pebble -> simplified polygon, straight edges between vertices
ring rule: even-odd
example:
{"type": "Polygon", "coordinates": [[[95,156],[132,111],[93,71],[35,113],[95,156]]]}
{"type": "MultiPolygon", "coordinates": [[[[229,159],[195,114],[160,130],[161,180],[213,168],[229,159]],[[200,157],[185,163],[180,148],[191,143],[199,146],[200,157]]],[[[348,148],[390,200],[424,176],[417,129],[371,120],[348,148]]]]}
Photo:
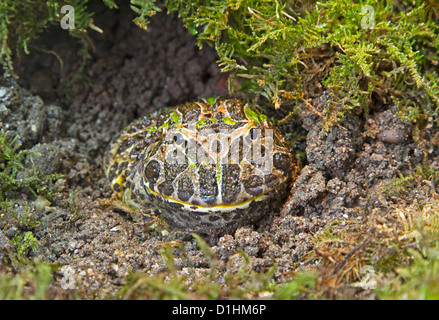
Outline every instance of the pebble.
{"type": "Polygon", "coordinates": [[[405,139],[406,138],[406,134],[402,130],[392,129],[387,129],[389,130],[384,130],[377,135],[378,139],[385,143],[398,144],[402,143],[405,139]]]}
{"type": "Polygon", "coordinates": [[[43,196],[41,195],[40,194],[34,202],[34,204],[37,210],[39,211],[43,211],[45,207],[51,206],[49,205],[52,203],[43,196]]]}
{"type": "Polygon", "coordinates": [[[9,114],[9,110],[5,105],[1,104],[0,105],[0,119],[6,119],[6,118],[9,114]]]}

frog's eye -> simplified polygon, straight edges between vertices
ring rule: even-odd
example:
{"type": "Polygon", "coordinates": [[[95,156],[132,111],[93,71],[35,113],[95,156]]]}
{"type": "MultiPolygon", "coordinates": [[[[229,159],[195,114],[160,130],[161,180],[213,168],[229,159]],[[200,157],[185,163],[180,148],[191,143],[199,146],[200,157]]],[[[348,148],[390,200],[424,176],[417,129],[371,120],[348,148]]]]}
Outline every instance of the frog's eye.
{"type": "Polygon", "coordinates": [[[175,133],[173,139],[174,143],[178,144],[176,145],[181,145],[185,140],[182,134],[180,133],[175,133]]]}

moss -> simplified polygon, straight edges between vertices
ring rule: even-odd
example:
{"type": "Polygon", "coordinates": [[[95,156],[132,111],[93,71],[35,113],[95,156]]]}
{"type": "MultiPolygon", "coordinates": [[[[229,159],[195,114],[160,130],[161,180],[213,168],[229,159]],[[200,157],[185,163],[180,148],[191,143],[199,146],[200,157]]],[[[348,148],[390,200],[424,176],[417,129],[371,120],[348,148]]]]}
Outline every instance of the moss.
{"type": "Polygon", "coordinates": [[[317,282],[318,278],[318,273],[315,271],[303,271],[296,273],[294,279],[282,284],[277,286],[275,294],[272,298],[279,300],[287,300],[303,298],[305,297],[310,298],[317,298],[316,291],[317,282]]]}
{"type": "Polygon", "coordinates": [[[436,197],[427,204],[420,208],[416,205],[412,205],[405,210],[399,212],[408,239],[410,239],[412,244],[407,246],[406,254],[411,260],[405,265],[399,264],[396,270],[396,276],[385,281],[381,286],[377,287],[377,294],[380,299],[428,299],[437,300],[439,297],[439,213],[438,207],[439,201],[436,197]]]}
{"type": "Polygon", "coordinates": [[[391,182],[382,187],[382,192],[391,196],[397,195],[401,195],[401,193],[406,192],[409,190],[409,186],[411,186],[414,179],[414,176],[410,173],[409,175],[405,176],[400,173],[399,173],[398,177],[394,177],[391,182]]]}
{"type": "Polygon", "coordinates": [[[5,274],[0,274],[0,300],[21,300],[25,299],[36,300],[47,298],[49,288],[53,275],[53,271],[51,266],[43,263],[38,263],[31,267],[15,275],[5,274]]]}
{"type": "Polygon", "coordinates": [[[64,177],[60,174],[52,174],[46,175],[42,174],[36,166],[33,167],[33,174],[22,178],[18,178],[17,175],[19,171],[24,169],[24,164],[25,157],[31,157],[34,153],[29,150],[20,150],[21,144],[17,142],[18,135],[11,139],[9,139],[8,133],[1,129],[0,134],[0,208],[5,209],[9,208],[14,203],[6,198],[6,192],[14,191],[24,187],[34,195],[43,194],[45,197],[50,199],[53,195],[53,182],[62,177],[64,177]]]}
{"type": "Polygon", "coordinates": [[[25,229],[34,228],[41,224],[41,222],[35,219],[35,218],[29,209],[28,203],[25,203],[25,207],[24,212],[18,214],[13,211],[8,212],[8,216],[12,218],[12,221],[20,226],[20,228],[25,229]]]}
{"type": "Polygon", "coordinates": [[[12,244],[16,247],[18,256],[22,256],[29,248],[33,251],[34,251],[38,248],[39,242],[34,236],[32,232],[28,231],[21,235],[15,235],[13,239],[11,240],[12,244]]]}
{"type": "MultiPolygon", "coordinates": [[[[245,80],[241,89],[264,97],[277,108],[291,101],[307,100],[318,95],[324,90],[331,91],[337,103],[329,110],[325,120],[331,124],[339,122],[346,112],[367,112],[371,105],[391,101],[400,107],[401,112],[419,107],[423,113],[436,116],[439,105],[438,65],[439,29],[437,22],[437,5],[428,1],[352,1],[334,0],[315,3],[311,1],[297,3],[277,0],[263,1],[244,0],[240,1],[179,1],[163,1],[168,12],[176,12],[184,21],[189,31],[197,36],[200,48],[206,43],[215,46],[219,57],[218,63],[224,71],[232,71],[229,84],[231,90],[234,77],[240,77],[245,80]],[[373,8],[374,24],[370,18],[371,11],[364,8],[373,8]]],[[[143,9],[138,19],[144,24],[159,8],[147,11],[155,1],[136,1],[136,6],[143,9]]]]}
{"type": "Polygon", "coordinates": [[[306,265],[318,263],[316,291],[320,297],[343,298],[343,288],[351,288],[372,294],[381,299],[437,299],[439,272],[438,250],[439,246],[439,199],[436,193],[429,197],[413,201],[413,190],[430,190],[429,184],[425,184],[426,180],[436,181],[435,169],[425,164],[417,167],[416,171],[407,176],[400,175],[387,186],[383,186],[381,192],[388,197],[398,199],[398,203],[383,212],[377,208],[370,213],[366,206],[363,218],[350,218],[336,220],[314,236],[315,247],[301,263],[306,265]]]}
{"type": "Polygon", "coordinates": [[[2,203],[2,208],[4,209],[9,205],[6,201],[4,193],[8,190],[12,190],[16,189],[21,185],[21,181],[16,179],[16,177],[18,170],[23,169],[23,165],[24,157],[30,152],[27,150],[22,150],[18,152],[19,144],[16,144],[18,137],[19,136],[15,136],[11,141],[9,141],[7,132],[1,129],[0,134],[0,199],[0,203],[2,203]]]}

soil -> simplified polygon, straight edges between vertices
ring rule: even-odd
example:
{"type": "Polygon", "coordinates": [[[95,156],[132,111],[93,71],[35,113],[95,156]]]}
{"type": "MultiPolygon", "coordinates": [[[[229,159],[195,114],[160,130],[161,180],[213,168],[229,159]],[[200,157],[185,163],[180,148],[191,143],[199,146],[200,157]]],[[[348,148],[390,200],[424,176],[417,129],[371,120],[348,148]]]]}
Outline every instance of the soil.
{"type": "MultiPolygon", "coordinates": [[[[184,244],[189,262],[177,255],[176,264],[178,269],[205,272],[209,265],[192,236],[178,231],[152,230],[126,217],[124,210],[107,204],[113,193],[105,180],[102,164],[104,151],[112,137],[131,121],[156,109],[214,95],[227,94],[224,77],[217,65],[215,51],[207,46],[200,51],[195,40],[176,17],[160,13],[153,17],[147,31],[140,29],[132,23],[134,15],[127,6],[114,11],[100,5],[90,9],[96,12],[95,23],[104,33],[90,33],[91,55],[84,66],[80,54],[81,44],[59,28],[50,29],[37,41],[31,55],[22,57],[14,63],[20,78],[17,84],[3,83],[0,87],[0,126],[9,130],[11,136],[19,134],[22,147],[37,151],[21,174],[28,175],[33,163],[39,166],[44,174],[61,173],[65,176],[55,183],[56,193],[48,204],[24,189],[7,195],[17,201],[12,210],[19,216],[30,214],[39,224],[25,228],[14,220],[2,219],[0,226],[0,253],[14,250],[11,239],[29,229],[40,242],[36,251],[28,250],[26,256],[62,266],[55,286],[62,287],[63,275],[74,274],[77,285],[88,298],[102,298],[119,291],[124,278],[132,271],[155,275],[168,269],[159,251],[165,243],[176,241],[184,244]]],[[[424,150],[430,150],[431,165],[437,169],[438,150],[431,145],[420,146],[413,138],[412,125],[400,121],[396,106],[386,105],[375,107],[367,118],[348,113],[343,121],[329,129],[324,128],[322,116],[331,97],[325,93],[312,101],[312,108],[303,107],[297,117],[306,136],[304,165],[284,207],[276,209],[256,225],[239,228],[235,233],[222,236],[211,246],[219,261],[220,275],[238,270],[245,263],[237,249],[245,250],[250,260],[250,270],[266,271],[275,263],[279,266],[274,276],[277,282],[286,281],[292,272],[303,267],[304,258],[313,248],[315,234],[325,229],[332,221],[364,217],[373,210],[388,210],[395,203],[379,191],[379,187],[390,182],[393,177],[407,173],[424,159],[424,150]]],[[[436,141],[428,118],[424,135],[426,141],[436,141]]],[[[21,267],[12,262],[6,269],[16,273],[21,267]]]]}

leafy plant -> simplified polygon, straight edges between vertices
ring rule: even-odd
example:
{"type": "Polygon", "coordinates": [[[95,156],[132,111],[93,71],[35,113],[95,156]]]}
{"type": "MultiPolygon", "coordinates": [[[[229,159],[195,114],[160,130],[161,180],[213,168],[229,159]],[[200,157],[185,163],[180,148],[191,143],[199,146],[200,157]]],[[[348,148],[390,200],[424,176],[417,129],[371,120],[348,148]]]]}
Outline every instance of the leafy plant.
{"type": "Polygon", "coordinates": [[[22,150],[18,151],[21,144],[17,143],[18,136],[14,137],[10,143],[8,140],[8,133],[1,129],[0,134],[0,203],[3,203],[5,200],[4,192],[8,190],[15,190],[21,186],[23,182],[17,179],[16,178],[18,171],[24,168],[23,165],[24,157],[31,152],[28,150],[22,150]]]}
{"type": "Polygon", "coordinates": [[[35,155],[35,153],[29,150],[20,150],[21,144],[17,142],[18,136],[16,136],[9,141],[8,133],[1,129],[0,134],[0,208],[5,209],[11,206],[13,202],[7,200],[5,194],[8,191],[13,191],[22,188],[26,188],[32,192],[36,196],[42,193],[50,198],[52,192],[50,187],[54,181],[63,176],[60,174],[52,174],[46,175],[42,174],[36,166],[33,167],[33,174],[27,177],[17,178],[17,174],[20,170],[24,170],[24,164],[25,157],[35,155]]]}
{"type": "Polygon", "coordinates": [[[24,300],[23,299],[38,300],[45,298],[49,288],[53,273],[50,265],[39,263],[33,267],[25,270],[16,275],[6,274],[0,274],[0,299],[3,300],[24,300]]]}
{"type": "MultiPolygon", "coordinates": [[[[183,19],[188,30],[197,36],[200,48],[206,43],[215,47],[219,57],[218,63],[224,71],[232,71],[231,83],[236,76],[246,79],[241,89],[263,95],[277,108],[289,100],[299,100],[310,99],[325,90],[331,90],[337,103],[325,120],[333,123],[339,122],[347,111],[366,112],[371,104],[392,101],[402,109],[421,107],[426,114],[435,115],[439,107],[439,86],[437,62],[439,57],[439,27],[435,22],[434,5],[427,1],[353,1],[333,0],[315,3],[311,1],[298,3],[291,1],[272,0],[264,1],[248,0],[174,1],[166,0],[163,4],[169,12],[175,12],[183,19]],[[366,5],[373,8],[374,26],[364,28],[361,24],[364,17],[363,9],[366,5]]],[[[135,1],[139,25],[146,25],[149,17],[159,10],[152,0],[135,1]]]]}
{"type": "Polygon", "coordinates": [[[31,231],[27,231],[22,235],[15,235],[13,239],[11,240],[12,244],[16,247],[18,256],[22,256],[25,252],[26,250],[30,248],[33,252],[34,251],[38,248],[39,242],[34,236],[32,232],[31,231]]]}

